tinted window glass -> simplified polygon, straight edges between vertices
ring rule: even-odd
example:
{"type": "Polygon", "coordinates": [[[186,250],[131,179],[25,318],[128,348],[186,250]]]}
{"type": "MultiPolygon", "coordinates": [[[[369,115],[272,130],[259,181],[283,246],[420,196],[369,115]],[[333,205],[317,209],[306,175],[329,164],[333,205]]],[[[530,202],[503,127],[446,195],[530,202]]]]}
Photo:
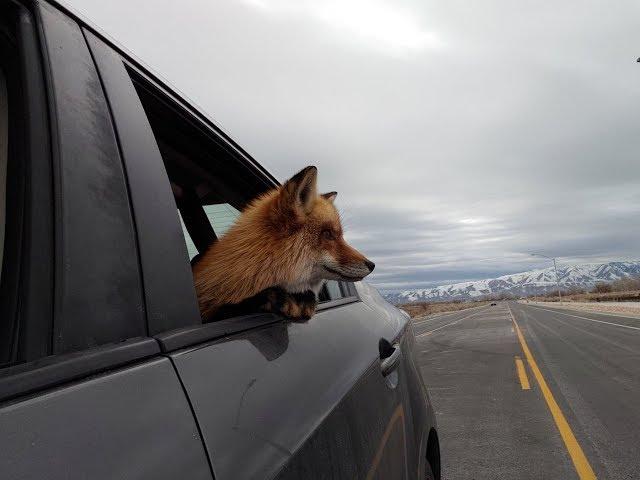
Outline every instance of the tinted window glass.
{"type": "Polygon", "coordinates": [[[226,232],[233,223],[240,213],[237,209],[227,203],[221,204],[205,205],[203,208],[218,238],[225,234],[226,232]]]}
{"type": "Polygon", "coordinates": [[[326,285],[330,299],[334,300],[337,299],[341,298],[344,296],[340,285],[337,281],[328,281],[327,280],[326,285]]]}
{"type": "Polygon", "coordinates": [[[19,327],[20,315],[19,301],[20,287],[20,261],[23,242],[22,234],[25,178],[23,168],[24,162],[22,145],[23,123],[22,106],[19,101],[21,79],[19,73],[19,60],[17,56],[16,41],[11,30],[11,24],[4,25],[5,8],[0,8],[0,261],[0,367],[20,362],[19,345],[20,331],[19,327]]]}
{"type": "Polygon", "coordinates": [[[4,246],[5,227],[6,217],[6,180],[7,164],[8,142],[8,101],[5,76],[2,69],[0,67],[0,282],[2,277],[2,262],[4,246]]]}
{"type": "Polygon", "coordinates": [[[357,295],[354,284],[353,283],[339,282],[334,280],[330,280],[325,282],[318,296],[318,299],[320,303],[341,299],[342,298],[353,297],[357,295]]]}
{"type": "MultiPolygon", "coordinates": [[[[215,234],[218,238],[225,234],[240,213],[241,212],[226,202],[222,204],[203,205],[204,212],[215,234]]],[[[184,237],[188,252],[190,261],[198,254],[198,250],[191,237],[180,212],[179,213],[184,237]]]]}
{"type": "Polygon", "coordinates": [[[29,14],[14,2],[0,2],[0,365],[20,363],[37,359],[50,353],[51,292],[50,275],[50,218],[46,207],[51,205],[47,126],[44,117],[44,92],[33,24],[25,20],[29,14]]]}

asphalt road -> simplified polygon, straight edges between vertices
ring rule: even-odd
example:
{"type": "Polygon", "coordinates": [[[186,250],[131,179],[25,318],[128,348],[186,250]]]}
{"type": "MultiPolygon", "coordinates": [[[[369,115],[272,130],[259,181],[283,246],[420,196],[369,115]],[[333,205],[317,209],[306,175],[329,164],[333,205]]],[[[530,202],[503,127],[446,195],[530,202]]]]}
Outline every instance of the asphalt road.
{"type": "Polygon", "coordinates": [[[640,319],[604,314],[546,308],[511,302],[448,314],[414,323],[420,354],[421,370],[436,412],[440,436],[444,479],[640,479],[640,319]],[[519,375],[517,358],[521,363],[519,375]]]}

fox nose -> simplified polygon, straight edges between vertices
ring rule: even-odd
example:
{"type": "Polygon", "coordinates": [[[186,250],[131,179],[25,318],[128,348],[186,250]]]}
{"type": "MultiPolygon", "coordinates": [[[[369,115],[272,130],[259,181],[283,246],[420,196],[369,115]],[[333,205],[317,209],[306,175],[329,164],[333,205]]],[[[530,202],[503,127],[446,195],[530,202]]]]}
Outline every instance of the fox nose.
{"type": "Polygon", "coordinates": [[[364,262],[366,266],[369,270],[369,272],[371,272],[373,271],[375,267],[375,263],[372,262],[368,260],[365,260],[364,262]]]}

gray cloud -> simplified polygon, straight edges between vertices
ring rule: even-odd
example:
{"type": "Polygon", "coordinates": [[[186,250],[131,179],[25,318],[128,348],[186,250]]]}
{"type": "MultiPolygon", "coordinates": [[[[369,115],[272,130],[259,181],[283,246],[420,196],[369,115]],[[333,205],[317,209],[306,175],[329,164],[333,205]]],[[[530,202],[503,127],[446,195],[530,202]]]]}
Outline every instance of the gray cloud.
{"type": "Polygon", "coordinates": [[[349,239],[379,265],[370,280],[383,288],[422,286],[509,273],[547,264],[528,255],[532,250],[560,257],[563,263],[639,258],[640,216],[640,66],[634,62],[638,55],[640,3],[626,0],[605,6],[597,1],[532,3],[491,1],[476,5],[456,0],[444,2],[262,0],[227,2],[192,0],[185,2],[100,2],[93,0],[75,6],[209,113],[217,123],[282,180],[305,164],[318,164],[322,189],[338,191],[349,239]]]}

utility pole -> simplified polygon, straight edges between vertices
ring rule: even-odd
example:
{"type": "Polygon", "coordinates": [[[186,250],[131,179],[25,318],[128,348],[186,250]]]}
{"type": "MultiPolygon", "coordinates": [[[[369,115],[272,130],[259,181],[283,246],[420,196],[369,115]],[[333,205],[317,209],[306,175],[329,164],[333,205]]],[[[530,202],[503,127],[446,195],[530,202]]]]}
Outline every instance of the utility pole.
{"type": "Polygon", "coordinates": [[[561,292],[559,284],[559,278],[557,270],[556,262],[556,258],[552,258],[554,266],[554,269],[556,277],[556,283],[558,291],[559,302],[561,303],[562,301],[561,292]]]}
{"type": "Polygon", "coordinates": [[[556,283],[559,300],[560,304],[562,301],[561,292],[559,282],[559,276],[557,271],[556,260],[554,257],[550,257],[542,254],[535,253],[531,253],[532,256],[536,256],[543,257],[549,259],[553,261],[555,275],[556,277],[556,283]]]}

